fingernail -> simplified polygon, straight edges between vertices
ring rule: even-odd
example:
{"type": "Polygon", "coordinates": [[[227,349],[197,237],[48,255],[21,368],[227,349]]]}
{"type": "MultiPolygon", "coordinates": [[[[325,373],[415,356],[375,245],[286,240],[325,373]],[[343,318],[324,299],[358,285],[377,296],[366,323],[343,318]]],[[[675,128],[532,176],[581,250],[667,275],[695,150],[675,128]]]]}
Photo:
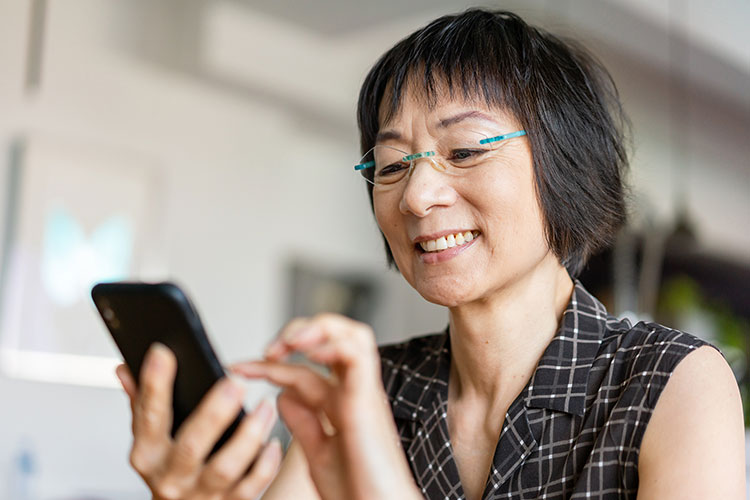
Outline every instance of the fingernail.
{"type": "Polygon", "coordinates": [[[297,341],[305,336],[312,329],[309,325],[307,326],[303,326],[298,329],[290,331],[285,332],[283,337],[286,342],[291,343],[297,341]]]}
{"type": "Polygon", "coordinates": [[[304,327],[299,329],[289,330],[285,331],[282,336],[282,339],[287,342],[291,341],[297,337],[299,333],[304,327]]]}
{"type": "Polygon", "coordinates": [[[274,455],[280,455],[281,453],[281,444],[279,439],[275,437],[270,441],[269,445],[270,451],[268,452],[274,455]]]}
{"type": "Polygon", "coordinates": [[[278,438],[274,438],[269,441],[266,447],[263,452],[264,458],[265,458],[264,463],[266,467],[270,467],[273,462],[280,460],[282,453],[281,445],[278,438]]]}
{"type": "Polygon", "coordinates": [[[237,367],[237,373],[246,376],[253,376],[261,374],[262,370],[260,368],[256,363],[251,361],[243,364],[237,367]]]}
{"type": "Polygon", "coordinates": [[[270,400],[271,399],[266,398],[261,402],[257,408],[256,412],[257,416],[264,425],[266,429],[269,425],[269,424],[273,419],[274,412],[273,405],[270,400]]]}
{"type": "Polygon", "coordinates": [[[282,446],[278,438],[273,438],[269,444],[271,457],[272,461],[280,461],[282,457],[283,453],[282,446]]]}
{"type": "Polygon", "coordinates": [[[157,342],[153,343],[149,349],[149,363],[151,367],[157,369],[163,366],[164,364],[165,357],[171,352],[168,347],[161,343],[157,342]]]}
{"type": "Polygon", "coordinates": [[[156,342],[151,345],[151,349],[155,352],[162,354],[170,352],[170,350],[165,344],[158,342],[156,342]]]}
{"type": "Polygon", "coordinates": [[[260,457],[259,466],[264,471],[262,472],[272,474],[272,471],[278,467],[282,457],[281,445],[278,439],[274,438],[266,445],[260,457]]]}
{"type": "Polygon", "coordinates": [[[278,355],[283,351],[283,347],[280,341],[276,340],[267,347],[264,352],[264,357],[268,358],[273,357],[278,355]]]}

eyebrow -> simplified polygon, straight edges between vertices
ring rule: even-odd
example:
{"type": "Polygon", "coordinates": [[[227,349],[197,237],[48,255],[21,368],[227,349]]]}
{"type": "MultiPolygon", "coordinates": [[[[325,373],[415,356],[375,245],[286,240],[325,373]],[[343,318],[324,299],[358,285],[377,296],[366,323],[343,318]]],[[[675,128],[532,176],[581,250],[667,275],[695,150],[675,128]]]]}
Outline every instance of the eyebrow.
{"type": "Polygon", "coordinates": [[[376,136],[375,143],[384,142],[390,140],[397,140],[401,139],[401,134],[394,130],[386,130],[379,132],[376,136]]]}
{"type": "MultiPolygon", "coordinates": [[[[498,125],[497,121],[486,114],[476,110],[471,110],[446,118],[440,120],[437,125],[438,128],[446,128],[468,119],[477,119],[491,122],[498,125]]],[[[377,133],[375,141],[376,144],[390,140],[399,140],[402,138],[401,133],[395,130],[389,129],[377,133]]]]}
{"type": "Polygon", "coordinates": [[[467,119],[478,119],[491,122],[497,124],[495,120],[486,114],[475,110],[460,113],[451,117],[443,119],[438,122],[438,128],[446,128],[453,125],[463,121],[467,119]]]}

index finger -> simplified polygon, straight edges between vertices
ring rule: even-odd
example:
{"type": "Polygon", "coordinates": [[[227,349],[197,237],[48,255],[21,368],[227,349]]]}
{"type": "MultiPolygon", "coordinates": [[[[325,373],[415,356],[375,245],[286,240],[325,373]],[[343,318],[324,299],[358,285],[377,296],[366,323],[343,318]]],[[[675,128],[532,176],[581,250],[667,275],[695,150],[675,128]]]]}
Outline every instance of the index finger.
{"type": "Polygon", "coordinates": [[[309,318],[300,317],[293,319],[283,326],[279,333],[267,347],[264,353],[264,357],[273,360],[279,360],[284,358],[294,351],[290,345],[290,341],[294,333],[304,329],[311,323],[309,318]]]}
{"type": "Polygon", "coordinates": [[[264,354],[265,359],[276,361],[283,359],[290,353],[295,351],[305,353],[313,350],[327,343],[333,343],[340,346],[352,347],[355,355],[361,352],[366,348],[375,347],[374,336],[371,328],[367,325],[339,314],[327,313],[322,313],[310,318],[296,318],[285,325],[278,336],[269,346],[264,354]]]}
{"type": "MultiPolygon", "coordinates": [[[[315,316],[296,328],[286,328],[283,334],[282,338],[288,350],[304,354],[311,360],[327,365],[339,374],[346,372],[353,374],[364,369],[366,373],[373,372],[379,372],[377,347],[372,330],[368,325],[337,314],[324,313],[315,316]]],[[[266,354],[266,360],[277,361],[282,358],[266,354]]]]}

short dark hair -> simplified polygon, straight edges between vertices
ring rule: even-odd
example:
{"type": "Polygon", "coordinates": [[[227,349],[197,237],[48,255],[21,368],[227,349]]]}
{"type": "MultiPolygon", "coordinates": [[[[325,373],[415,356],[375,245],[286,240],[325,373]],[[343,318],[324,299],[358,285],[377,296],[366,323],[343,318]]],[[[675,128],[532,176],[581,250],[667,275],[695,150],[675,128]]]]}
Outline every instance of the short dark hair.
{"type": "MultiPolygon", "coordinates": [[[[489,106],[511,112],[527,132],[532,154],[537,195],[542,208],[548,245],[573,277],[578,275],[591,255],[611,244],[626,218],[624,177],[628,164],[626,139],[629,123],[623,111],[615,84],[606,69],[580,45],[531,26],[512,12],[471,9],[462,13],[439,18],[399,42],[376,62],[366,77],[360,91],[357,112],[362,154],[374,147],[381,112],[388,120],[398,112],[404,92],[409,82],[422,86],[429,106],[438,100],[439,84],[445,84],[451,97],[457,94],[466,99],[481,99],[489,106]]],[[[388,262],[395,265],[390,248],[385,240],[388,262]]],[[[372,207],[372,184],[367,184],[372,207]]]]}

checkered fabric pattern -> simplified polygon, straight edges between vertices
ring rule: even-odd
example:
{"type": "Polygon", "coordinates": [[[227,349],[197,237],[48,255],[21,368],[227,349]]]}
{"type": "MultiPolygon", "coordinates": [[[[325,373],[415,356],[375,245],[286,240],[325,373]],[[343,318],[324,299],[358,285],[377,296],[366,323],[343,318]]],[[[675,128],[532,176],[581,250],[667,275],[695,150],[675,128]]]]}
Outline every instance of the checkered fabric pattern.
{"type": "MultiPolygon", "coordinates": [[[[657,401],[675,367],[690,352],[708,343],[691,335],[652,323],[631,323],[608,315],[603,305],[576,281],[571,300],[564,313],[560,328],[546,349],[530,380],[507,410],[482,499],[636,499],[638,485],[638,457],[642,438],[657,401]]],[[[448,434],[447,414],[450,344],[447,332],[416,338],[403,343],[380,347],[383,379],[404,449],[414,477],[426,499],[465,499],[448,434]]]]}

